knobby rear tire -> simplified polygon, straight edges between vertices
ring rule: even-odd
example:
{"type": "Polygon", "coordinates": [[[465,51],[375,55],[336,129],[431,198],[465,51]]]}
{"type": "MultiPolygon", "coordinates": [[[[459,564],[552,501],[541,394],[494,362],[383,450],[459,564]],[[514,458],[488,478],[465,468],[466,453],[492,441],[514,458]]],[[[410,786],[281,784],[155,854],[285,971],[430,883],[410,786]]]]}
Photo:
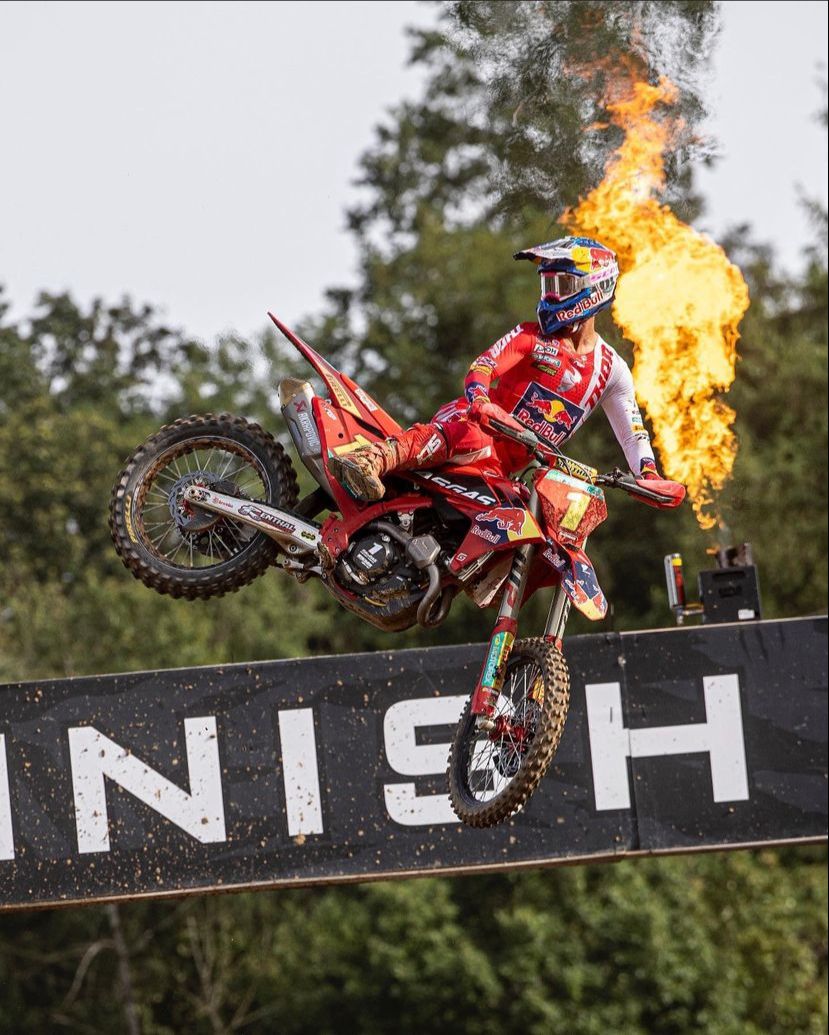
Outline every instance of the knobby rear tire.
{"type": "Polygon", "coordinates": [[[537,730],[517,772],[503,790],[488,801],[479,801],[470,789],[468,767],[473,746],[480,735],[476,733],[476,717],[471,714],[471,698],[467,702],[459,722],[449,756],[447,775],[452,808],[465,825],[480,828],[490,827],[506,820],[525,805],[545,774],[557,750],[563,730],[569,705],[569,675],[565,660],[554,644],[539,637],[517,641],[513,647],[507,667],[507,679],[511,669],[523,662],[535,663],[540,669],[544,684],[544,698],[539,710],[537,730]]]}
{"type": "Polygon", "coordinates": [[[258,531],[239,553],[222,562],[202,568],[187,569],[168,563],[152,549],[148,538],[143,534],[140,507],[142,488],[153,476],[165,454],[178,450],[186,451],[189,443],[229,442],[242,448],[254,463],[266,487],[264,502],[282,509],[291,509],[298,500],[298,485],[295,471],[282,446],[259,425],[229,414],[205,414],[180,419],[156,432],[131,454],[119,475],[111,495],[109,525],[116,550],[124,564],[136,578],[159,593],[191,599],[215,597],[237,590],[255,579],[274,563],[278,552],[275,542],[258,531]]]}

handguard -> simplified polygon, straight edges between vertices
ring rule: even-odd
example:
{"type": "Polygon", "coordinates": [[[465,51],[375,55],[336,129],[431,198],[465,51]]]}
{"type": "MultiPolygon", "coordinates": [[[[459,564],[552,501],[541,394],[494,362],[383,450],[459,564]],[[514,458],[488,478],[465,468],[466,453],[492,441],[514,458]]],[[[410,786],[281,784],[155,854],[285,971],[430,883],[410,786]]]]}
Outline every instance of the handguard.
{"type": "Polygon", "coordinates": [[[596,476],[595,484],[622,489],[635,498],[659,509],[672,509],[680,505],[686,494],[685,486],[676,482],[653,477],[636,477],[617,468],[610,473],[596,476]]]}
{"type": "Polygon", "coordinates": [[[635,483],[643,491],[634,495],[650,506],[660,509],[672,509],[678,507],[686,497],[686,487],[680,483],[658,478],[651,477],[647,478],[636,478],[635,483]]]}

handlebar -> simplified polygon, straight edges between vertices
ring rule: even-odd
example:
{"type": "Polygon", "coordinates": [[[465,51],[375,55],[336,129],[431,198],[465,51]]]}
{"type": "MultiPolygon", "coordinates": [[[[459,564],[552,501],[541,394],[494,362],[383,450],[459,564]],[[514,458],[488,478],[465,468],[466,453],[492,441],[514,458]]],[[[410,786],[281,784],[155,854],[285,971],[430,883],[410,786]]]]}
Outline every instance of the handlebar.
{"type": "Polygon", "coordinates": [[[551,460],[556,468],[584,481],[607,488],[621,489],[633,497],[658,503],[666,503],[668,498],[657,492],[639,485],[633,475],[618,468],[605,474],[601,474],[594,469],[567,457],[556,447],[545,443],[529,428],[518,429],[494,418],[488,418],[481,422],[484,429],[523,445],[535,460],[545,466],[551,466],[551,460]]]}

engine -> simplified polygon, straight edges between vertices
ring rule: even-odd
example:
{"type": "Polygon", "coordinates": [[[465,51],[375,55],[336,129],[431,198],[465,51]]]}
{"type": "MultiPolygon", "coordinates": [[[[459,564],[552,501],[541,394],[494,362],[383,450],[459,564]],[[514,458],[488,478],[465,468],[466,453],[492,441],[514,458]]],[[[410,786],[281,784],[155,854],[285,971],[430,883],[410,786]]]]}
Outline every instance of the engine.
{"type": "Polygon", "coordinates": [[[419,572],[408,562],[403,545],[387,533],[372,531],[352,542],[337,563],[336,572],[338,581],[351,591],[369,599],[372,603],[383,603],[417,588],[422,579],[419,572]]]}
{"type": "Polygon", "coordinates": [[[438,624],[445,618],[455,588],[442,589],[438,561],[441,551],[437,540],[430,534],[412,535],[391,520],[382,520],[369,526],[351,542],[338,560],[328,584],[342,604],[379,628],[390,631],[399,631],[410,627],[417,622],[426,625],[438,624]]]}

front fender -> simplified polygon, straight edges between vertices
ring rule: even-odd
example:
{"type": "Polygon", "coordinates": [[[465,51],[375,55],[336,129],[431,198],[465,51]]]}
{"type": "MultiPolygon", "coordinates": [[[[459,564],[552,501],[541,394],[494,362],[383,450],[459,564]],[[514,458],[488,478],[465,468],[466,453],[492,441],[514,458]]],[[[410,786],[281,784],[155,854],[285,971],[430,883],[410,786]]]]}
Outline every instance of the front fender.
{"type": "Polygon", "coordinates": [[[541,552],[541,557],[559,573],[563,590],[578,610],[590,620],[600,620],[607,614],[607,601],[599,585],[593,564],[582,548],[574,546],[566,546],[548,539],[548,544],[541,552]]]}

